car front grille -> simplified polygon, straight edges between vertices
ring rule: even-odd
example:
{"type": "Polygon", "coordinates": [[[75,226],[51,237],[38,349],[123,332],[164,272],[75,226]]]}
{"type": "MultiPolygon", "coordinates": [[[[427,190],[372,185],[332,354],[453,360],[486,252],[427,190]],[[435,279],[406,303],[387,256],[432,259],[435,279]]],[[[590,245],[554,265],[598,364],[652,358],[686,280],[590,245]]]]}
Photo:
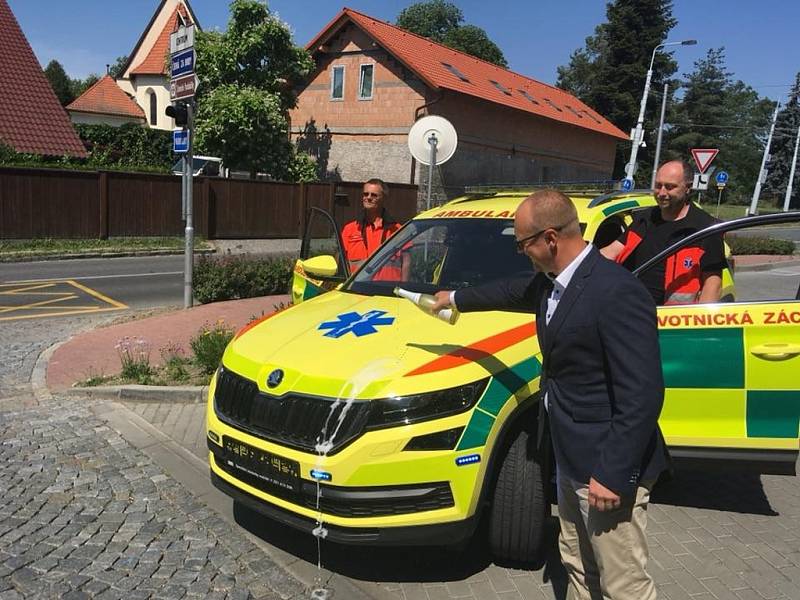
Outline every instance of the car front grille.
{"type": "Polygon", "coordinates": [[[335,399],[289,394],[279,397],[269,395],[259,391],[256,383],[223,368],[218,375],[214,398],[216,412],[220,419],[232,426],[267,440],[305,452],[316,452],[317,444],[333,437],[333,443],[327,454],[335,454],[363,433],[369,416],[370,402],[336,402],[335,399]]]}

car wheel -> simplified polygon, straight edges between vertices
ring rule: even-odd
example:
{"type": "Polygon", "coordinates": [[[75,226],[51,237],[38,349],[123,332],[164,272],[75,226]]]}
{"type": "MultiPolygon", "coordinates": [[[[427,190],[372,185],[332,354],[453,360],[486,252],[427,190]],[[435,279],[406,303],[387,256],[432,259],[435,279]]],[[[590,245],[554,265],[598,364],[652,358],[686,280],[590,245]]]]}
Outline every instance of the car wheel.
{"type": "Polygon", "coordinates": [[[548,505],[544,479],[544,470],[536,454],[534,437],[525,431],[521,431],[509,448],[500,468],[493,494],[488,535],[490,547],[494,558],[523,563],[537,563],[541,556],[548,505]]]}

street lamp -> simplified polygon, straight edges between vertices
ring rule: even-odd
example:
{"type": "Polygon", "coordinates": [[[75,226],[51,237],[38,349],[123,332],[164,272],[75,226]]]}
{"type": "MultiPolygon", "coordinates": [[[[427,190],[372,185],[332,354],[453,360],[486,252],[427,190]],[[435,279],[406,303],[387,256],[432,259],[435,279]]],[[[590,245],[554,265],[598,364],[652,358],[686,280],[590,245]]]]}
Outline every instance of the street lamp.
{"type": "Polygon", "coordinates": [[[659,49],[667,46],[684,45],[696,45],[698,40],[690,39],[677,42],[667,42],[657,45],[653,50],[649,67],[647,74],[637,122],[633,135],[633,141],[631,151],[630,158],[625,170],[626,178],[632,180],[636,169],[636,161],[638,150],[643,140],[643,123],[646,105],[650,87],[653,69],[653,65],[656,53],[659,49]]]}

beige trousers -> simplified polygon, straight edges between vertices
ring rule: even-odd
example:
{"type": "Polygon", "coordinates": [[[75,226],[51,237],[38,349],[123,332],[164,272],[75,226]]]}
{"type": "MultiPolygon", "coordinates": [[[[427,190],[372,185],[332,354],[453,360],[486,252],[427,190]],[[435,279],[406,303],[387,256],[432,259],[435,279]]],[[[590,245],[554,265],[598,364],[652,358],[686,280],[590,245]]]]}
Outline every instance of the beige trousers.
{"type": "Polygon", "coordinates": [[[568,600],[656,600],[656,591],[654,582],[646,570],[648,551],[646,536],[646,511],[652,483],[643,483],[638,487],[636,497],[624,498],[619,509],[602,512],[588,506],[588,484],[580,484],[563,477],[558,478],[558,505],[560,525],[559,548],[568,579],[568,600]]]}

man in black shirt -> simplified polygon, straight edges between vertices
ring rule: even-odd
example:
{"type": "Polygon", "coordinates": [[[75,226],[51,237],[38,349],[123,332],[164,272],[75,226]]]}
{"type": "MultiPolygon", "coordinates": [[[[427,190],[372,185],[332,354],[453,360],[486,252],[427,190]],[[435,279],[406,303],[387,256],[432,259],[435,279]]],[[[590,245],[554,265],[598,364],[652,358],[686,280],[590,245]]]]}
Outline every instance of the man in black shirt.
{"type": "MultiPolygon", "coordinates": [[[[658,206],[635,215],[631,227],[617,240],[602,249],[601,253],[608,258],[622,264],[632,270],[639,266],[670,245],[715,222],[714,218],[688,201],[692,177],[691,169],[683,161],[671,161],[662,165],[657,172],[654,193],[658,206]]],[[[719,301],[721,289],[721,272],[726,266],[722,236],[712,236],[693,245],[687,246],[641,275],[641,279],[658,305],[719,301]]]]}

